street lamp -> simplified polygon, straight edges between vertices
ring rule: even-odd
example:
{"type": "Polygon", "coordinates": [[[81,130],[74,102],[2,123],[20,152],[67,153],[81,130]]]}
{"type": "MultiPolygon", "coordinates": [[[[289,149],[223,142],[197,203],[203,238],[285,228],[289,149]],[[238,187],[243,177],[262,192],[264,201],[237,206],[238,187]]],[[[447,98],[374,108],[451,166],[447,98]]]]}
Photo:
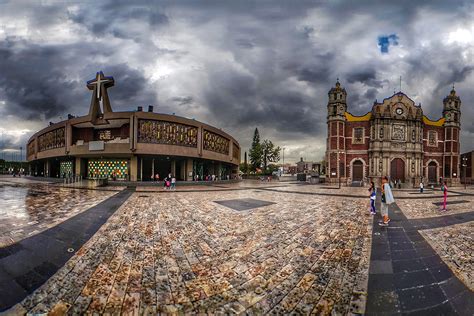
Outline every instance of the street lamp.
{"type": "Polygon", "coordinates": [[[466,190],[467,188],[467,183],[466,179],[467,173],[466,175],[467,171],[467,159],[468,161],[467,157],[462,157],[462,166],[464,169],[464,185],[466,190]]]}
{"type": "Polygon", "coordinates": [[[340,159],[341,161],[340,156],[341,154],[345,154],[344,153],[343,151],[338,151],[337,154],[337,166],[338,182],[338,189],[342,188],[341,187],[341,176],[340,159]]]}
{"type": "Polygon", "coordinates": [[[22,146],[20,146],[20,168],[19,173],[21,176],[22,168],[22,146]]]}
{"type": "Polygon", "coordinates": [[[282,174],[285,174],[285,169],[284,171],[285,164],[284,160],[286,159],[284,159],[285,155],[284,157],[285,147],[282,148],[283,154],[283,161],[282,174]]]}

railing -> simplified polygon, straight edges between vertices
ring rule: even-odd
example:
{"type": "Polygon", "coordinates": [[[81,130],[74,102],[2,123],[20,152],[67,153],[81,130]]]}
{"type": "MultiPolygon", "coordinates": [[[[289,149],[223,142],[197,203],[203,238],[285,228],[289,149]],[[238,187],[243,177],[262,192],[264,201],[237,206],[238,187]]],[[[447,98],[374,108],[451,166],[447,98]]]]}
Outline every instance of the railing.
{"type": "Polygon", "coordinates": [[[70,176],[64,177],[64,184],[70,184],[78,182],[82,182],[82,175],[74,175],[70,176]]]}

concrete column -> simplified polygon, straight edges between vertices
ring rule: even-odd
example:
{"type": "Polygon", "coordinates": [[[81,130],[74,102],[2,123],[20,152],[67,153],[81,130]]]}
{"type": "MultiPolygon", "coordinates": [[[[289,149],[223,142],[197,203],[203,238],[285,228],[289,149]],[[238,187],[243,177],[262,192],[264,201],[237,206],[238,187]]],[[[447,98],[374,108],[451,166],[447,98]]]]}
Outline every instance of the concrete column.
{"type": "Polygon", "coordinates": [[[198,154],[201,158],[202,155],[203,145],[203,132],[204,130],[202,126],[199,126],[198,129],[198,137],[197,142],[198,154]]]}
{"type": "Polygon", "coordinates": [[[130,160],[130,181],[137,181],[138,163],[138,161],[137,156],[133,155],[130,160]]]}
{"type": "Polygon", "coordinates": [[[82,175],[82,169],[81,158],[77,157],[75,159],[75,175],[82,175]]]}
{"type": "Polygon", "coordinates": [[[50,170],[51,172],[50,168],[50,164],[49,160],[46,160],[45,163],[44,172],[44,176],[49,177],[51,177],[50,170]]]}
{"type": "Polygon", "coordinates": [[[140,181],[144,181],[143,176],[143,159],[144,158],[140,157],[140,181]]]}
{"type": "Polygon", "coordinates": [[[67,123],[65,130],[66,141],[65,146],[65,151],[68,152],[70,151],[70,148],[72,144],[72,128],[71,124],[67,123]]]}
{"type": "Polygon", "coordinates": [[[155,172],[154,168],[155,160],[156,159],[152,158],[152,172],[153,178],[155,176],[155,172]]]}
{"type": "Polygon", "coordinates": [[[186,161],[182,160],[183,161],[180,161],[181,168],[180,169],[180,178],[186,180],[186,161]]]}
{"type": "Polygon", "coordinates": [[[171,162],[171,171],[172,177],[176,177],[177,176],[176,173],[176,161],[173,159],[171,162]]]}
{"type": "Polygon", "coordinates": [[[192,175],[193,167],[193,159],[189,158],[186,161],[186,178],[185,176],[186,181],[192,181],[193,179],[193,173],[192,175]]]}

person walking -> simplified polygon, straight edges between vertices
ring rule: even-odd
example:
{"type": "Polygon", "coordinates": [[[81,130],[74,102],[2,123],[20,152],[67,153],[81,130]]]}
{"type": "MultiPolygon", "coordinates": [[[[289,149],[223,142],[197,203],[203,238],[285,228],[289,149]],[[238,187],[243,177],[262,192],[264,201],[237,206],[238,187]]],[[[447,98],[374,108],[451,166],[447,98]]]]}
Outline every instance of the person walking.
{"type": "Polygon", "coordinates": [[[158,182],[159,182],[160,178],[160,177],[159,173],[156,173],[155,177],[155,181],[158,182]]]}
{"type": "Polygon", "coordinates": [[[443,207],[441,211],[447,211],[446,204],[447,206],[447,200],[448,188],[446,182],[447,181],[443,181],[442,188],[441,188],[443,192],[443,207]]]}
{"type": "Polygon", "coordinates": [[[420,191],[420,193],[423,193],[424,189],[424,185],[422,181],[421,180],[419,185],[420,191]]]}
{"type": "Polygon", "coordinates": [[[382,194],[381,199],[381,209],[382,221],[378,223],[381,226],[388,226],[390,219],[388,215],[388,208],[390,204],[394,203],[394,199],[392,191],[390,185],[389,185],[387,176],[384,176],[382,180],[382,184],[381,191],[382,194]]]}
{"type": "Polygon", "coordinates": [[[374,182],[371,182],[371,185],[369,189],[370,205],[370,211],[371,215],[375,215],[376,213],[375,203],[376,197],[376,191],[374,182]]]}

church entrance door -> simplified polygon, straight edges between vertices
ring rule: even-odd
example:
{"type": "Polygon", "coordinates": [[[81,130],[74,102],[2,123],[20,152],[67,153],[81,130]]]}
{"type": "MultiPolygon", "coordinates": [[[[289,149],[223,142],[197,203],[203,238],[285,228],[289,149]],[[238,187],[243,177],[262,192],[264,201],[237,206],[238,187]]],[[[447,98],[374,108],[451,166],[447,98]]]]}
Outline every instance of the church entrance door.
{"type": "Polygon", "coordinates": [[[428,164],[428,179],[429,183],[436,183],[437,181],[437,164],[433,161],[428,164]]]}
{"type": "Polygon", "coordinates": [[[352,171],[352,181],[362,181],[363,179],[363,165],[362,161],[358,160],[357,160],[353,162],[352,171]]]}
{"type": "Polygon", "coordinates": [[[391,161],[391,169],[390,176],[392,181],[399,180],[400,180],[405,183],[405,166],[404,161],[400,158],[396,158],[391,161]]]}

